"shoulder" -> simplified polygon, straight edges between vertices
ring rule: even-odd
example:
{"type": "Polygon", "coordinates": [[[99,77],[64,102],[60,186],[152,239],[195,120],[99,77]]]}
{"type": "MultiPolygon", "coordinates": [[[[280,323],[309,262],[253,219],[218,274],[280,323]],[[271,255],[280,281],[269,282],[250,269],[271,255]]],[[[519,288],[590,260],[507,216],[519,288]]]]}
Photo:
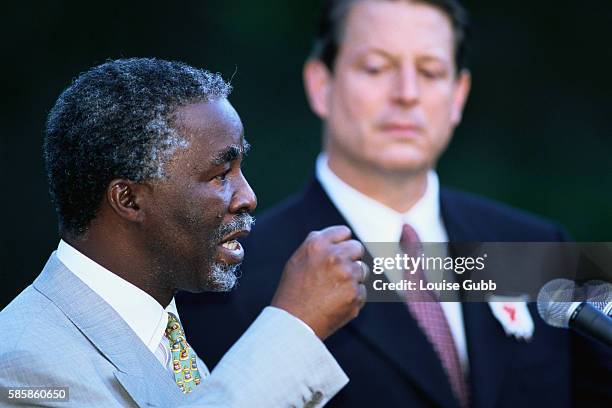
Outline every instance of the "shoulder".
{"type": "Polygon", "coordinates": [[[277,204],[256,215],[256,222],[250,234],[245,240],[245,245],[255,250],[262,250],[273,247],[280,251],[286,247],[295,249],[296,243],[303,241],[309,230],[314,228],[307,219],[309,213],[307,201],[302,191],[294,194],[277,204]]]}
{"type": "Polygon", "coordinates": [[[440,194],[442,213],[446,224],[468,224],[472,230],[479,233],[478,241],[565,241],[570,239],[569,234],[557,223],[542,217],[497,201],[469,193],[449,188],[442,188],[440,194]]]}
{"type": "Polygon", "coordinates": [[[311,178],[305,185],[303,189],[258,215],[258,220],[253,231],[255,236],[288,239],[296,239],[303,240],[310,231],[323,229],[331,225],[346,224],[346,222],[328,196],[321,185],[315,178],[311,178]]]}
{"type": "Polygon", "coordinates": [[[32,286],[29,286],[4,309],[0,313],[0,326],[9,334],[4,336],[2,348],[0,350],[0,365],[11,364],[23,364],[31,367],[35,364],[42,364],[46,361],[52,361],[54,365],[61,364],[71,355],[81,353],[91,347],[88,341],[77,328],[56,305],[32,286]],[[27,356],[27,358],[15,358],[18,356],[27,356]]]}
{"type": "MultiPolygon", "coordinates": [[[[69,388],[70,403],[82,406],[107,406],[119,398],[123,398],[124,393],[113,377],[114,367],[89,341],[55,304],[32,286],[27,288],[4,309],[0,313],[0,326],[6,331],[0,349],[0,387],[42,386],[51,384],[69,388]]],[[[130,405],[126,398],[125,405],[130,405]]]]}
{"type": "Polygon", "coordinates": [[[307,211],[307,198],[303,192],[296,192],[279,202],[261,212],[257,217],[256,225],[257,233],[265,233],[276,227],[281,223],[287,226],[299,225],[302,217],[307,211]]]}
{"type": "Polygon", "coordinates": [[[18,346],[22,347],[30,342],[32,338],[43,339],[49,337],[48,333],[53,332],[59,329],[61,325],[61,321],[66,319],[50,300],[43,295],[32,286],[28,286],[10,303],[0,313],[0,327],[10,331],[10,336],[5,337],[5,339],[2,350],[11,353],[11,349],[18,346]],[[47,335],[40,337],[44,332],[47,335]]]}

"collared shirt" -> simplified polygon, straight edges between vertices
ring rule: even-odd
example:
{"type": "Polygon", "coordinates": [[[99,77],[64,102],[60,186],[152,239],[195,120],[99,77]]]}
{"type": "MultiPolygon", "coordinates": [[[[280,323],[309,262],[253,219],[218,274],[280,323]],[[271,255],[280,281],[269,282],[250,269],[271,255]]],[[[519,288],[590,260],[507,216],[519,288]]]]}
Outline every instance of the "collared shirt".
{"type": "MultiPolygon", "coordinates": [[[[326,153],[321,153],[317,159],[316,166],[316,177],[334,205],[350,225],[355,234],[363,243],[391,243],[398,242],[401,234],[403,224],[408,223],[414,228],[422,242],[448,242],[448,236],[441,216],[439,194],[439,181],[436,172],[432,170],[428,172],[426,189],[423,195],[408,211],[401,213],[392,209],[355,189],[336,175],[329,167],[326,153]]],[[[467,372],[469,368],[461,305],[459,302],[441,302],[440,304],[450,327],[463,370],[467,372]]],[[[390,281],[397,281],[399,277],[386,275],[390,281]]]]}
{"type": "Polygon", "coordinates": [[[89,258],[61,239],[55,254],[59,260],[73,273],[114,309],[117,313],[128,325],[167,370],[172,370],[168,339],[164,336],[168,321],[168,312],[172,313],[179,318],[174,299],[170,303],[165,309],[150,295],[134,285],[118,276],[89,258]]]}

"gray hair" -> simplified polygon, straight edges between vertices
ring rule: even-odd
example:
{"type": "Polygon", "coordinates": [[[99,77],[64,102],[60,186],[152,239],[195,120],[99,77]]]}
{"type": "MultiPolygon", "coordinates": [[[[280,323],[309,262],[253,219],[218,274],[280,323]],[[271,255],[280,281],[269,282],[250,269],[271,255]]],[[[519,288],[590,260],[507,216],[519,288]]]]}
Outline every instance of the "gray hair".
{"type": "Polygon", "coordinates": [[[177,150],[188,146],[187,142],[175,128],[174,115],[178,107],[198,102],[226,98],[231,91],[231,86],[219,75],[181,63],[149,58],[132,58],[108,61],[81,74],[62,92],[48,116],[44,144],[44,155],[51,197],[55,205],[61,230],[77,235],[84,234],[97,211],[109,182],[116,178],[124,178],[137,182],[164,177],[164,166],[177,150]]]}

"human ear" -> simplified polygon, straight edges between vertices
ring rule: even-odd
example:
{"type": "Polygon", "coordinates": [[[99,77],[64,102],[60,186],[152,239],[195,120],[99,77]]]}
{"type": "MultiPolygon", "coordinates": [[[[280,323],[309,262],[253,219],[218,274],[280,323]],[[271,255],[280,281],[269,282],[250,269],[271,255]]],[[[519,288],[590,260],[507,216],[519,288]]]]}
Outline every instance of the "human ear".
{"type": "Polygon", "coordinates": [[[106,193],[107,200],[110,206],[119,217],[132,222],[138,222],[143,221],[144,213],[141,207],[145,187],[141,184],[135,183],[132,181],[124,179],[115,179],[109,183],[106,193]]]}
{"type": "Polygon", "coordinates": [[[328,110],[329,91],[331,83],[331,74],[325,64],[321,61],[317,59],[311,59],[306,62],[303,71],[303,78],[305,90],[312,111],[322,119],[327,117],[329,109],[328,110]]]}
{"type": "Polygon", "coordinates": [[[471,73],[467,70],[462,70],[458,75],[456,82],[454,94],[454,98],[451,113],[451,119],[454,126],[456,126],[461,122],[465,105],[470,91],[471,85],[471,73]]]}

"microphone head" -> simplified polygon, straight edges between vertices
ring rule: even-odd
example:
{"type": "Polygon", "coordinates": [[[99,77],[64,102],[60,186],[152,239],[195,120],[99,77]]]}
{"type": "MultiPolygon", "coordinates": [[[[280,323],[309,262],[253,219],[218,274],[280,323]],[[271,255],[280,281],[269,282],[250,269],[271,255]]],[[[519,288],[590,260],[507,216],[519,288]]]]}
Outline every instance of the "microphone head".
{"type": "Polygon", "coordinates": [[[563,328],[567,328],[568,326],[571,313],[584,299],[584,292],[577,287],[573,281],[566,279],[554,279],[543,286],[538,293],[537,304],[538,311],[542,319],[551,326],[563,328]]]}
{"type": "Polygon", "coordinates": [[[601,280],[592,280],[584,283],[584,289],[587,301],[592,304],[598,309],[605,312],[606,309],[612,307],[612,284],[601,280]]]}
{"type": "Polygon", "coordinates": [[[593,302],[603,302],[607,303],[612,302],[612,284],[601,280],[591,280],[584,284],[585,291],[588,301],[593,302]]]}

